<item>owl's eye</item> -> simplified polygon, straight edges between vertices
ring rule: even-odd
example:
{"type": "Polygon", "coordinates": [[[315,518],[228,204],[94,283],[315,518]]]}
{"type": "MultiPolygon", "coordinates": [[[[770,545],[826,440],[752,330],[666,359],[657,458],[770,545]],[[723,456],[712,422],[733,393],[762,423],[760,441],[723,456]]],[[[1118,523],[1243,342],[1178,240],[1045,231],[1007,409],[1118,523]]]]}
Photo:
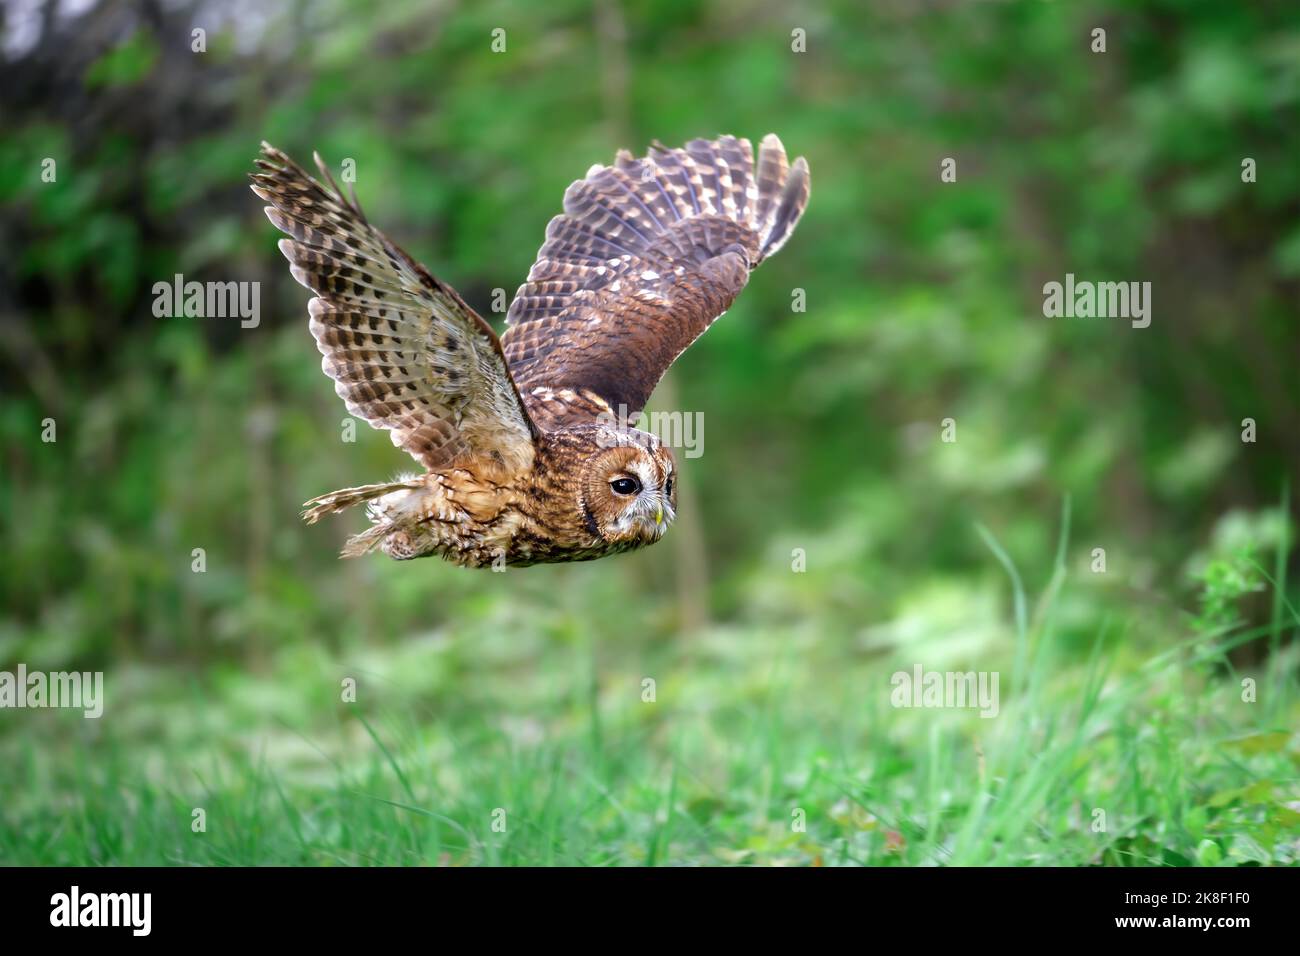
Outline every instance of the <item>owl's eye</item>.
{"type": "Polygon", "coordinates": [[[665,487],[665,495],[671,498],[673,486],[673,479],[670,475],[666,480],[665,487]]]}
{"type": "Polygon", "coordinates": [[[610,481],[610,487],[616,494],[624,496],[634,495],[641,490],[641,485],[635,478],[627,477],[622,477],[610,481]]]}

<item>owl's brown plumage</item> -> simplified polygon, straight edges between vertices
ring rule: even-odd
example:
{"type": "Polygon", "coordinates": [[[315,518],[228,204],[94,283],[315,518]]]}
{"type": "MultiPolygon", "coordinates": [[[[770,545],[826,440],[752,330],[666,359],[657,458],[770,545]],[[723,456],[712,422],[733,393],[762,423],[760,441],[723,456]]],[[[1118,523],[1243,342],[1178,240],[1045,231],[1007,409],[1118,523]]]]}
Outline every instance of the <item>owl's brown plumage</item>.
{"type": "Polygon", "coordinates": [[[809,200],[809,171],[802,157],[790,166],[779,140],[770,133],[761,143],[756,171],[749,141],[728,136],[668,150],[656,143],[642,160],[621,150],[613,167],[595,166],[564,195],[564,214],[552,219],[536,261],[512,302],[503,339],[452,290],[368,223],[355,199],[347,200],[317,156],[328,189],[267,143],[251,180],[272,222],[290,237],[279,244],[297,280],[317,294],[309,303],[310,327],[323,358],[322,366],[351,413],[392,432],[392,440],[428,469],[424,475],[334,492],[307,502],[306,520],[366,502],[373,527],[348,541],[346,557],[378,549],[399,560],[436,554],[469,567],[588,560],[657,541],[675,515],[674,458],[654,435],[618,425],[636,417],[669,366],[734,301],[754,267],[786,242],[809,200]]]}

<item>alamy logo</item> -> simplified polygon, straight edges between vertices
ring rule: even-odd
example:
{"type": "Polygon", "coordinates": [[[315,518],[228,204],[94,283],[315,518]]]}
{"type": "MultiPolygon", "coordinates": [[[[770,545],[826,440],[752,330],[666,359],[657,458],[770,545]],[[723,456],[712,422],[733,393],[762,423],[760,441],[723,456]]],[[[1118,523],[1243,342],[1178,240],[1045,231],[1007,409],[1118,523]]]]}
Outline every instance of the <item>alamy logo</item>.
{"type": "Polygon", "coordinates": [[[153,314],[159,318],[193,317],[206,318],[240,318],[241,328],[256,328],[260,322],[260,282],[186,282],[182,274],[175,274],[173,282],[156,282],[152,289],[154,295],[153,314]]]}
{"type": "Polygon", "coordinates": [[[921,665],[917,663],[912,672],[898,671],[891,676],[891,705],[897,708],[939,708],[962,709],[979,707],[981,718],[995,718],[999,711],[999,672],[956,672],[924,671],[921,665]]]}
{"type": "Polygon", "coordinates": [[[1064,284],[1054,281],[1046,283],[1043,287],[1044,300],[1043,313],[1045,317],[1114,318],[1129,318],[1133,328],[1147,328],[1151,321],[1151,282],[1106,282],[1076,281],[1073,273],[1067,273],[1064,284]]]}
{"type": "Polygon", "coordinates": [[[25,664],[19,664],[16,672],[0,671],[0,708],[61,708],[82,709],[86,718],[99,718],[103,711],[103,672],[50,672],[28,671],[25,664]]]}
{"type": "Polygon", "coordinates": [[[51,898],[50,924],[55,927],[131,927],[134,936],[148,936],[151,931],[151,893],[81,893],[77,885],[73,885],[69,893],[56,893],[51,898]]]}
{"type": "Polygon", "coordinates": [[[664,445],[674,449],[682,449],[685,458],[694,459],[703,455],[703,414],[674,411],[641,411],[633,415],[625,404],[619,404],[617,413],[601,412],[597,417],[597,421],[619,431],[636,429],[656,435],[664,445]]]}

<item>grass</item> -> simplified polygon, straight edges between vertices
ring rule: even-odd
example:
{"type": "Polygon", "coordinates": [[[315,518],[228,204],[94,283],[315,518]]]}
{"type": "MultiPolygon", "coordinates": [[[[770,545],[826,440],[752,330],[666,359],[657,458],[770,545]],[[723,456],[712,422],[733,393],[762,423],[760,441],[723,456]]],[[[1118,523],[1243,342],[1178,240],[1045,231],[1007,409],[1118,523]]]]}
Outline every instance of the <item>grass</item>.
{"type": "Polygon", "coordinates": [[[1134,617],[1095,632],[1083,654],[1067,636],[1080,582],[1067,574],[1068,507],[1055,564],[1039,599],[1031,603],[1013,562],[990,531],[978,529],[1004,576],[991,613],[975,601],[961,613],[994,616],[979,665],[1003,671],[1000,714],[984,720],[971,711],[892,708],[889,675],[919,660],[929,669],[947,666],[935,643],[889,645],[877,626],[830,634],[817,622],[713,626],[693,639],[630,644],[588,625],[578,602],[562,636],[522,636],[493,617],[457,633],[441,631],[376,651],[332,651],[310,642],[282,650],[259,675],[231,667],[185,683],[168,671],[121,667],[108,675],[119,687],[112,720],[85,721],[66,713],[26,713],[32,733],[5,737],[0,861],[13,864],[138,865],[1082,865],[1295,864],[1300,856],[1293,648],[1279,647],[1271,675],[1237,672],[1229,652],[1293,628],[1300,618],[1284,600],[1273,601],[1275,619],[1261,627],[1186,628],[1182,640],[1153,649],[1134,617]],[[341,675],[357,678],[357,702],[340,701],[341,675]],[[1257,677],[1258,701],[1243,701],[1242,678],[1257,677]],[[1013,623],[1001,621],[1009,586],[1013,623]],[[205,830],[195,833],[195,808],[204,812],[205,830]]]}

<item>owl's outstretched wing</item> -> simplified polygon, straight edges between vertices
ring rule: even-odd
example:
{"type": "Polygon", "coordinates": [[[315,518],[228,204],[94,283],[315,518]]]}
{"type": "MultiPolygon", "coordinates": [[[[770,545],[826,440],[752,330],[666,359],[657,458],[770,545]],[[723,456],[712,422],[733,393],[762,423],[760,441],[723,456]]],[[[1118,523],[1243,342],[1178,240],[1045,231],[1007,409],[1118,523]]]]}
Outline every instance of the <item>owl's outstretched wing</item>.
{"type": "Polygon", "coordinates": [[[802,157],[790,165],[780,140],[770,133],[760,144],[756,173],[750,141],[727,136],[711,141],[696,139],[681,149],[667,149],[656,143],[642,160],[621,150],[613,167],[595,166],[565,192],[564,213],[551,221],[537,259],[510,306],[503,344],[510,371],[535,421],[545,429],[610,413],[636,416],[672,362],[729,307],[757,265],[784,245],[807,205],[810,173],[802,157]]]}
{"type": "Polygon", "coordinates": [[[531,465],[537,429],[523,405],[509,373],[500,343],[492,329],[451,287],[443,284],[368,222],[354,199],[346,200],[319,158],[315,159],[330,188],[315,180],[282,152],[264,143],[251,189],[268,204],[267,218],[291,238],[279,241],[295,278],[318,296],[309,302],[310,329],[323,356],[322,367],[350,411],[377,428],[390,429],[392,441],[428,468],[446,467],[471,456],[497,460],[511,471],[531,465]]]}

